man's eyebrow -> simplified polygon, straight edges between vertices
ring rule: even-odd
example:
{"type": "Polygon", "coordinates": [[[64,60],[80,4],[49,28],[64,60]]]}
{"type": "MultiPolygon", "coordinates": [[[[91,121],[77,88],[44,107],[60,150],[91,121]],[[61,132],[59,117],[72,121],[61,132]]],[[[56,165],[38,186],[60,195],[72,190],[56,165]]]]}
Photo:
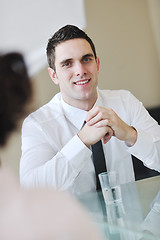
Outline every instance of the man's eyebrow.
{"type": "Polygon", "coordinates": [[[72,58],[68,58],[70,59],[65,59],[60,62],[60,65],[64,65],[66,63],[73,60],[72,58]]]}
{"type": "Polygon", "coordinates": [[[83,56],[82,55],[82,59],[86,58],[87,57],[93,57],[95,56],[91,53],[89,53],[87,54],[83,56]]]}

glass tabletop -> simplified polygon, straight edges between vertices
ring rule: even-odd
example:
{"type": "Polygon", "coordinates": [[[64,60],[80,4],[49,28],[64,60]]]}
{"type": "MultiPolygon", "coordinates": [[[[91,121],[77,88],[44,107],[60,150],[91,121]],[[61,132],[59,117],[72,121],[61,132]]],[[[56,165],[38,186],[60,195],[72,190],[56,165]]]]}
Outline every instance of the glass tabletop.
{"type": "Polygon", "coordinates": [[[101,191],[97,192],[90,192],[79,196],[79,199],[84,206],[90,214],[95,224],[100,230],[104,238],[104,239],[123,240],[137,239],[142,240],[153,240],[160,239],[160,176],[149,178],[146,179],[121,185],[122,201],[119,203],[115,203],[108,205],[105,204],[103,196],[101,191]]]}

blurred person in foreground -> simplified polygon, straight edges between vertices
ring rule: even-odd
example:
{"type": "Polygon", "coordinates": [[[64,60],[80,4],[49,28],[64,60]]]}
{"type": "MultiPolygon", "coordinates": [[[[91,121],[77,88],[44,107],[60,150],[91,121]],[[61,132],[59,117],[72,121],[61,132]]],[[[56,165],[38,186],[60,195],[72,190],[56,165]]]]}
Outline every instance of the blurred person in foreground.
{"type": "MultiPolygon", "coordinates": [[[[0,239],[3,240],[57,240],[79,240],[84,239],[97,240],[101,238],[91,222],[91,220],[79,204],[67,194],[58,192],[50,189],[22,190],[19,185],[18,181],[11,171],[2,166],[1,165],[0,172],[0,239]]],[[[32,88],[23,57],[20,53],[9,53],[0,56],[0,135],[0,143],[1,149],[6,145],[9,135],[16,127],[20,119],[25,113],[27,104],[32,94],[32,88]]]]}
{"type": "MultiPolygon", "coordinates": [[[[21,184],[25,186],[39,186],[46,185],[63,191],[66,190],[75,195],[79,195],[87,192],[96,190],[96,177],[92,154],[91,146],[102,139],[107,171],[118,171],[121,184],[136,180],[135,179],[131,154],[135,156],[142,161],[146,167],[160,171],[160,127],[156,121],[152,118],[144,107],[142,103],[127,90],[112,90],[106,89],[100,90],[98,87],[98,80],[100,64],[100,60],[97,55],[93,41],[84,31],[73,25],[66,25],[58,30],[49,40],[47,47],[48,69],[50,77],[55,84],[59,85],[60,91],[48,103],[29,115],[25,120],[22,129],[22,155],[20,163],[20,174],[21,184]]],[[[103,79],[103,81],[111,81],[108,79],[103,79]]],[[[101,158],[98,163],[102,163],[101,158]]]]}

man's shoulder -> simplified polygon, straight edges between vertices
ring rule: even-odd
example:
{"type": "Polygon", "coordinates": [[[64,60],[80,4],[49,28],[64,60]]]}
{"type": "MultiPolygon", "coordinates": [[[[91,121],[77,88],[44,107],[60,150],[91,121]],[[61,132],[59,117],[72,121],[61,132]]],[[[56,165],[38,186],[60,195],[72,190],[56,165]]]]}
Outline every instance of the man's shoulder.
{"type": "Polygon", "coordinates": [[[60,93],[58,93],[47,103],[42,106],[30,114],[28,116],[25,120],[25,122],[30,121],[34,121],[43,123],[43,121],[50,121],[51,119],[53,120],[57,118],[61,115],[63,114],[61,103],[60,97],[60,93]]]}
{"type": "Polygon", "coordinates": [[[115,98],[125,98],[130,96],[131,94],[131,92],[127,90],[122,89],[118,90],[112,90],[104,89],[100,90],[100,89],[98,90],[101,97],[102,96],[104,98],[109,98],[107,99],[112,98],[110,99],[115,98]]]}

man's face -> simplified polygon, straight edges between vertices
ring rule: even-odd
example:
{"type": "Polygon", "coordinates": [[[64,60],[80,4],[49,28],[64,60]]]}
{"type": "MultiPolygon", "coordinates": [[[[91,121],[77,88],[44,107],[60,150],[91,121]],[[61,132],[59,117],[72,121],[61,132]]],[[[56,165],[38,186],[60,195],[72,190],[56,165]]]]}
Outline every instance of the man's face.
{"type": "Polygon", "coordinates": [[[98,81],[99,61],[98,57],[95,61],[94,54],[89,43],[84,39],[73,39],[60,43],[55,49],[55,65],[56,73],[51,69],[50,75],[54,82],[59,85],[62,96],[64,101],[72,106],[80,108],[86,110],[90,110],[86,108],[91,108],[95,102],[97,98],[97,93],[96,89],[98,81]]]}

